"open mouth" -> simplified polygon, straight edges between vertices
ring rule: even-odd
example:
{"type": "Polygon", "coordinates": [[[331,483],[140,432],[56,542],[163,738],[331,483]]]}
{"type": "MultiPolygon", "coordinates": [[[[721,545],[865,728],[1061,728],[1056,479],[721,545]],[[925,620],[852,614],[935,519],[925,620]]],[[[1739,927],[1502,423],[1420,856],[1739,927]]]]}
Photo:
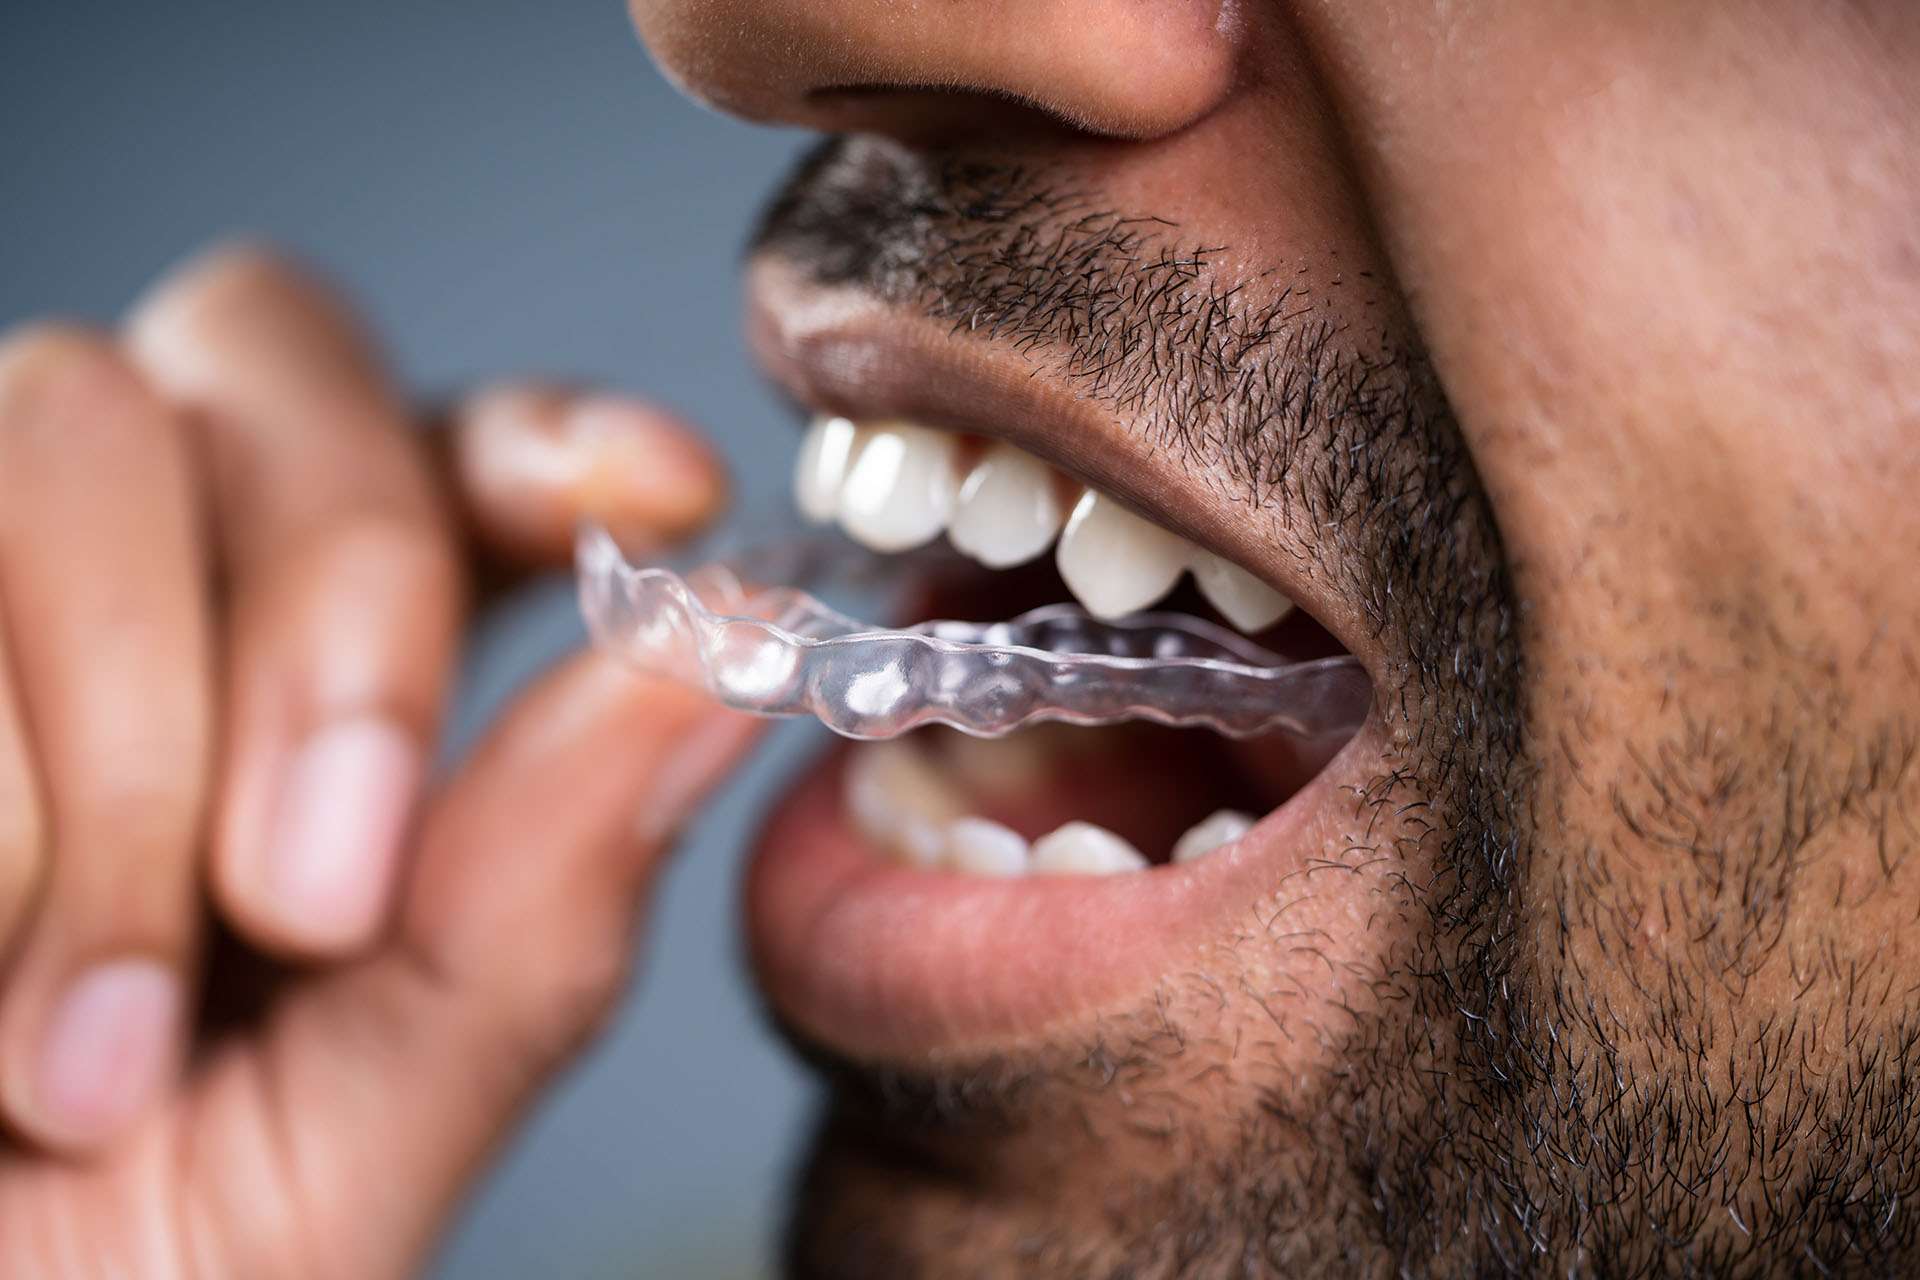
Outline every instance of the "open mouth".
{"type": "MultiPolygon", "coordinates": [[[[1143,518],[1104,491],[1082,484],[1015,446],[899,421],[859,424],[842,416],[816,416],[799,449],[794,485],[798,508],[814,522],[836,522],[852,538],[881,554],[912,550],[944,537],[965,559],[929,575],[913,612],[921,618],[993,624],[1070,600],[1095,619],[1140,625],[1149,651],[1164,654],[1193,633],[1228,630],[1245,640],[1249,660],[1285,667],[1341,654],[1337,641],[1281,593],[1233,563],[1143,518]]],[[[1350,735],[1365,704],[1353,698],[1353,723],[1228,737],[1209,729],[1132,723],[1086,727],[1044,723],[992,739],[939,728],[850,746],[841,765],[842,803],[855,828],[878,856],[925,870],[984,876],[1114,875],[1196,860],[1231,846],[1312,777],[1350,735]]],[[[1137,711],[1164,714],[1164,703],[1150,689],[1139,694],[1137,711]]],[[[1111,677],[1097,669],[1073,675],[1074,684],[1111,677]]]]}
{"type": "MultiPolygon", "coordinates": [[[[905,628],[887,634],[914,654],[830,687],[837,707],[884,686],[886,718],[831,725],[854,737],[804,776],[770,821],[746,882],[750,949],[763,989],[787,1026],[837,1053],[886,1062],[1001,1050],[1140,1002],[1171,975],[1209,972],[1208,949],[1298,933],[1274,978],[1302,989],[1369,950],[1353,878],[1327,880],[1368,820],[1363,791],[1391,750],[1371,697],[1369,637],[1322,579],[1289,564],[1205,474],[1149,449],[1121,423],[1092,415],[1017,353],[921,323],[856,291],[819,288],[766,259],[756,264],[751,330],[764,365],[814,417],[797,450],[793,493],[801,512],[885,557],[943,544],[955,550],[917,583],[905,628]],[[1079,664],[1032,647],[1032,621],[1066,609],[1101,646],[1119,636],[1136,650],[1079,664]],[[970,721],[982,671],[1048,711],[970,721]],[[895,678],[926,653],[966,656],[969,681],[895,678]],[[933,727],[913,727],[897,705],[899,688],[943,707],[933,727]],[[1256,724],[1219,725],[1218,711],[1270,699],[1256,724]],[[1099,714],[1105,691],[1137,680],[1122,714],[1099,714]],[[1197,669],[1204,694],[1196,705],[1176,696],[1197,669]],[[1290,720],[1289,698],[1314,705],[1290,720]]],[[[843,671],[871,634],[792,634],[723,616],[706,648],[745,645],[756,696],[825,654],[843,671]]],[[[783,709],[819,707],[819,681],[783,709]]]]}

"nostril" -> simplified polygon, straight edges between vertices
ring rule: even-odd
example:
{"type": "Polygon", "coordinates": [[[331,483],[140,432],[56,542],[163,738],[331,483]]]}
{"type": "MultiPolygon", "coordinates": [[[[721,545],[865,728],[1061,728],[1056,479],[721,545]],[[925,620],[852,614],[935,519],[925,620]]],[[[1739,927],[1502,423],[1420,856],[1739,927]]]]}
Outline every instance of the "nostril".
{"type": "Polygon", "coordinates": [[[881,134],[915,146],[931,148],[952,147],[988,135],[1001,140],[1067,141],[1086,138],[1092,131],[1048,105],[1023,98],[1009,91],[903,84],[835,84],[812,89],[806,95],[816,125],[828,132],[881,134]]]}

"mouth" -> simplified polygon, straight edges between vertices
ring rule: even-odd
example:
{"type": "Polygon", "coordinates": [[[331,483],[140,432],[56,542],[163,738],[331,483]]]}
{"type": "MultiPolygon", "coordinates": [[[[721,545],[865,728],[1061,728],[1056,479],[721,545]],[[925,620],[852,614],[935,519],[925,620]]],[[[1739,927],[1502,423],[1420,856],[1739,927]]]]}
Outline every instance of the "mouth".
{"type": "MultiPolygon", "coordinates": [[[[847,1056],[919,1062],[1038,1041],[1111,1008],[1134,1007],[1170,974],[1208,972],[1208,952],[1256,930],[1267,939],[1298,930],[1300,981],[1357,943],[1354,916],[1365,908],[1318,884],[1331,850],[1352,848],[1389,745],[1375,715],[1335,736],[1227,738],[1206,730],[1134,723],[1088,728],[1045,724],[990,741],[939,728],[840,746],[802,780],[771,821],[748,881],[749,944],[762,985],[784,1023],[847,1056]]],[[[885,555],[946,540],[966,562],[921,584],[919,617],[991,622],[1068,600],[1103,620],[1173,610],[1230,630],[1288,662],[1352,653],[1378,685],[1374,634],[1283,539],[1267,538],[1209,469],[1147,442],[1118,415],[1075,396],[1031,354],[906,315],[860,292],[808,281],[777,257],[761,257],[750,270],[750,333],[763,366],[811,418],[795,455],[794,498],[802,513],[885,555]]]]}

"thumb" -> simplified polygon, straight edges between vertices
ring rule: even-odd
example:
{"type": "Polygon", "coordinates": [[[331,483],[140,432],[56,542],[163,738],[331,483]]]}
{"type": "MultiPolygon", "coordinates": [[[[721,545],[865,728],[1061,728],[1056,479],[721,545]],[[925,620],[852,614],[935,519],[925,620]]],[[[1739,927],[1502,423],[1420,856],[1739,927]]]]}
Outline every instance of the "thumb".
{"type": "Polygon", "coordinates": [[[523,695],[449,786],[426,818],[417,865],[391,945],[358,968],[325,978],[299,993],[276,1021],[265,1057],[275,1071],[279,1129],[299,1155],[302,1202],[316,1214],[307,1235],[339,1243],[343,1277],[410,1275],[471,1178],[546,1080],[592,1038],[623,988],[635,929],[666,847],[702,797],[742,755],[762,722],[721,708],[678,686],[642,678],[593,653],[575,658],[523,695]]]}

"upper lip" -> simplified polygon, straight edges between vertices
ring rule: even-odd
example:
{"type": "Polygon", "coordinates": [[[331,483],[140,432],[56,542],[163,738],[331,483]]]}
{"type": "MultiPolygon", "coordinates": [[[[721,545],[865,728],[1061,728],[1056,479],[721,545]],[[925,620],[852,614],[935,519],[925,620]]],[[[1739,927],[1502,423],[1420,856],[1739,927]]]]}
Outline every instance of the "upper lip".
{"type": "Polygon", "coordinates": [[[1006,440],[1083,482],[1129,502],[1153,520],[1263,577],[1314,617],[1377,675],[1380,636],[1318,575],[1305,572],[1312,531],[1290,527],[1279,510],[1264,525],[1248,521],[1246,505],[1224,496],[1225,487],[1200,459],[1173,460],[1107,407],[1076,395],[1040,361],[1006,343],[958,332],[848,286],[821,286],[778,254],[761,253],[748,269],[747,334],[757,361],[785,394],[808,410],[867,420],[899,418],[939,428],[1006,440]]]}

